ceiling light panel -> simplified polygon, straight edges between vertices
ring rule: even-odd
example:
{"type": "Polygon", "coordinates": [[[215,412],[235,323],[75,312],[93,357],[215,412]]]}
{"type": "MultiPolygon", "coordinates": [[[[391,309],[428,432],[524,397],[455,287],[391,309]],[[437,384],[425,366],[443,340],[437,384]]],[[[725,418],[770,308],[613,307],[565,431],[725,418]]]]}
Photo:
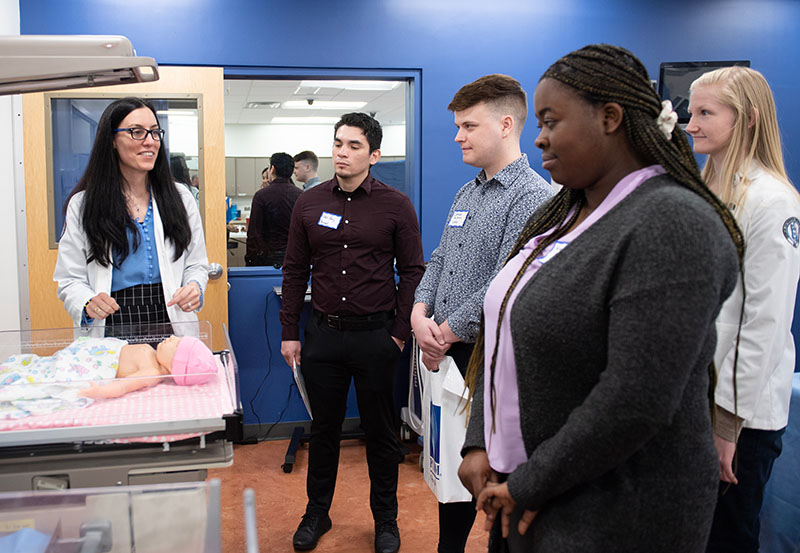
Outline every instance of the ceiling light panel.
{"type": "Polygon", "coordinates": [[[251,101],[244,104],[244,109],[276,109],[281,107],[281,102],[277,101],[251,101]]]}
{"type": "Polygon", "coordinates": [[[277,116],[272,118],[271,122],[274,124],[302,124],[333,125],[339,121],[339,117],[325,117],[311,116],[301,117],[277,116]]]}
{"type": "Polygon", "coordinates": [[[310,99],[312,100],[292,100],[283,102],[282,107],[285,109],[302,109],[306,110],[310,109],[323,110],[351,110],[363,108],[368,103],[363,101],[334,101],[310,99]]]}
{"type": "Polygon", "coordinates": [[[402,83],[398,81],[380,81],[358,80],[333,80],[327,81],[305,80],[300,82],[300,88],[333,88],[349,90],[361,90],[384,91],[391,90],[399,86],[402,83]]]}

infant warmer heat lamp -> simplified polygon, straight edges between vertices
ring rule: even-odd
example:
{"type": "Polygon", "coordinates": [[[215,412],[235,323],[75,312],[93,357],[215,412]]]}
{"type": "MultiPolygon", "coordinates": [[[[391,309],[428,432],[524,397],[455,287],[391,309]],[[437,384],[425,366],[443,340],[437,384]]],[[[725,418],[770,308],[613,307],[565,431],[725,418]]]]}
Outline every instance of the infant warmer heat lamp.
{"type": "Polygon", "coordinates": [[[77,35],[21,35],[17,36],[0,36],[0,95],[146,82],[158,81],[158,66],[153,58],[137,56],[131,42],[123,36],[77,35]]]}

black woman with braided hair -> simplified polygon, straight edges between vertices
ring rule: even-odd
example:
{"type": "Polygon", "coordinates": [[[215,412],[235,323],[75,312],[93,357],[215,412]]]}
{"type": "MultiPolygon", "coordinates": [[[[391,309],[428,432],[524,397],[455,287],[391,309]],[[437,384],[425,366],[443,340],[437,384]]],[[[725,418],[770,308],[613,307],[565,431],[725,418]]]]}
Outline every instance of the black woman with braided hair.
{"type": "Polygon", "coordinates": [[[742,235],[732,215],[704,184],[684,133],[675,126],[677,115],[653,91],[644,65],[629,51],[612,45],[590,45],[562,57],[543,74],[533,98],[540,131],[535,143],[542,151],[543,166],[564,189],[530,217],[506,264],[490,285],[484,303],[484,325],[466,376],[473,399],[459,476],[487,514],[491,551],[692,553],[704,551],[714,510],[719,472],[711,427],[716,315],[735,286],[743,251],[742,235]]]}

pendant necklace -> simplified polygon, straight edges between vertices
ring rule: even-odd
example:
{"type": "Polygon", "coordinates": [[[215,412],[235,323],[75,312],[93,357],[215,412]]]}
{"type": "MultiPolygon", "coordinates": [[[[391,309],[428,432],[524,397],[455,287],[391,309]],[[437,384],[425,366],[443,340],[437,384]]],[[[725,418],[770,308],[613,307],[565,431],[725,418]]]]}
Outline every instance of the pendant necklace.
{"type": "Polygon", "coordinates": [[[131,207],[135,210],[135,214],[134,218],[138,221],[140,217],[140,207],[134,200],[131,195],[126,194],[126,198],[129,208],[131,207]]]}

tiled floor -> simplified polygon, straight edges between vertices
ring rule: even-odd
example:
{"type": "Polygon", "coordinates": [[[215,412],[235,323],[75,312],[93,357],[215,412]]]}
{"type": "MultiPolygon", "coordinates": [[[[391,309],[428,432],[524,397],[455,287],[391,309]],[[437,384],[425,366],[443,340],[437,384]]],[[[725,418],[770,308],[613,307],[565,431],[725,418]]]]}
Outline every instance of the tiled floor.
{"type": "MultiPolygon", "coordinates": [[[[281,468],[288,441],[270,441],[254,445],[236,446],[233,466],[225,469],[209,470],[209,476],[222,479],[222,505],[223,553],[239,553],[245,551],[242,492],[249,487],[255,490],[260,553],[292,552],[292,536],[304,511],[306,500],[305,487],[308,446],[299,449],[293,472],[287,475],[281,468]]],[[[342,441],[337,489],[331,512],[333,527],[321,540],[314,552],[325,553],[374,551],[374,533],[368,498],[369,485],[363,441],[358,440],[342,441]]],[[[419,470],[419,448],[411,444],[412,450],[400,467],[398,492],[399,510],[398,522],[402,542],[401,551],[408,553],[436,552],[438,532],[437,505],[419,470]]],[[[488,536],[482,527],[486,517],[479,513],[466,549],[467,553],[485,552],[488,536]]]]}

